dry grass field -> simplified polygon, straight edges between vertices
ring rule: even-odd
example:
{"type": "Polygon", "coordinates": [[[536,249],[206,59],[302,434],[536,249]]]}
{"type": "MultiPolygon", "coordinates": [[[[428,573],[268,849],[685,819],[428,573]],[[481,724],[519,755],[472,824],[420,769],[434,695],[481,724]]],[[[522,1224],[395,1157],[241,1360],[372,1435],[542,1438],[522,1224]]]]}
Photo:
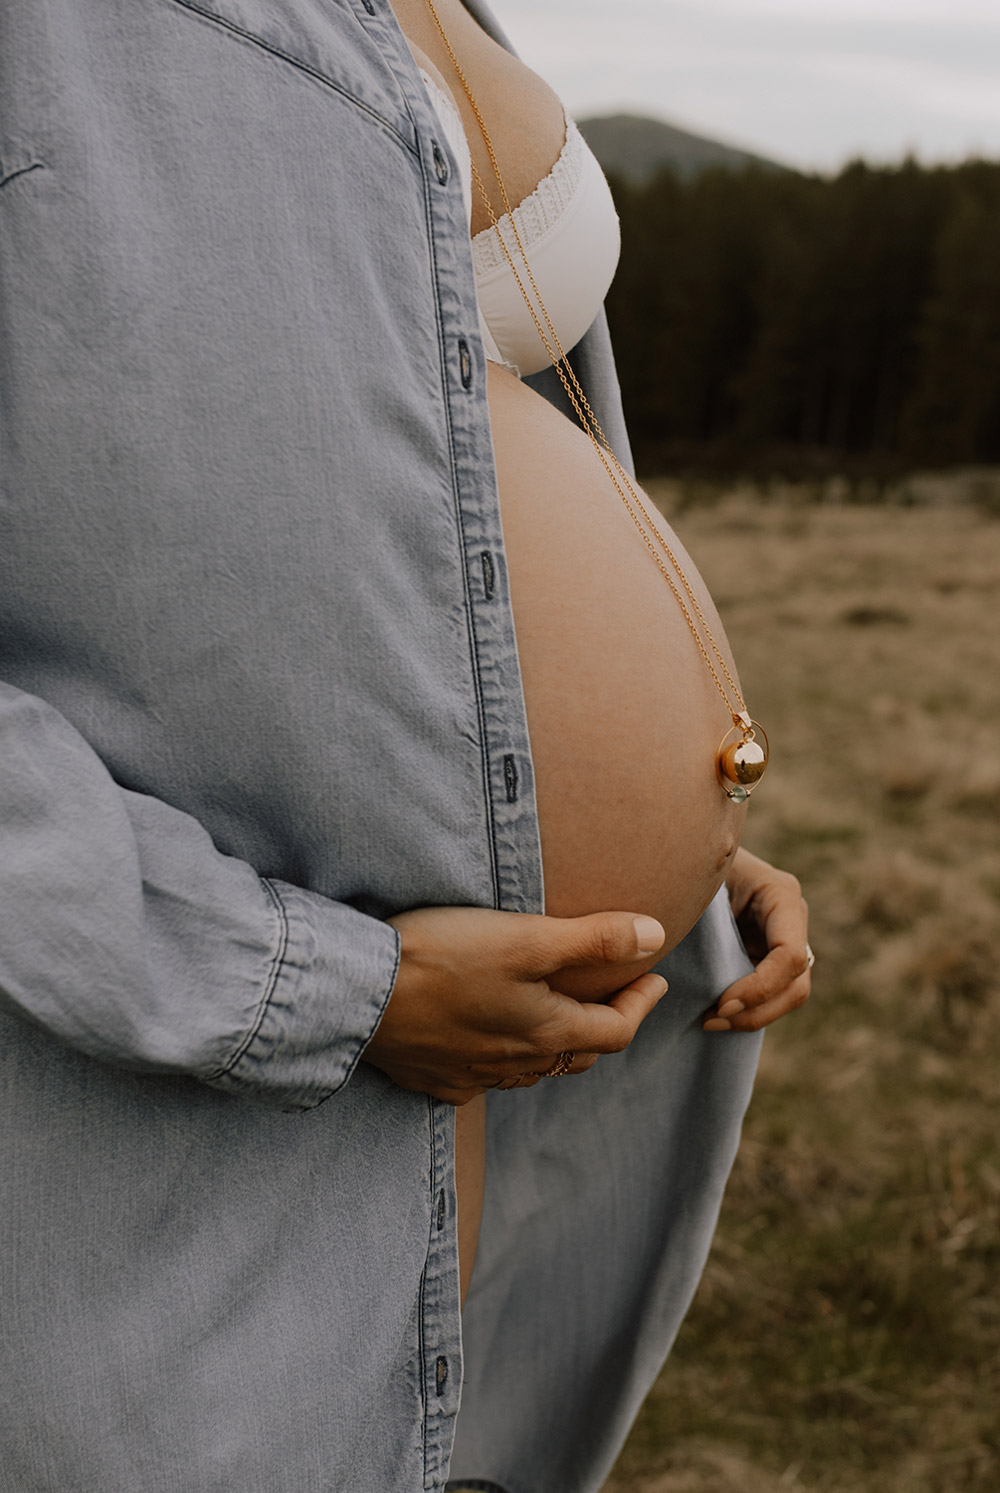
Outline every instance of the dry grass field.
{"type": "Polygon", "coordinates": [[[674,1352],[650,1398],[605,1493],[770,1493],[788,1489],[844,1493],[995,1493],[1000,1484],[1000,525],[999,482],[962,503],[940,482],[910,493],[921,505],[814,502],[802,491],[702,493],[698,502],[674,484],[654,488],[713,588],[737,655],[748,700],[770,732],[773,765],[752,806],[746,844],[798,873],[810,897],[816,962],[813,1001],[769,1032],[756,1095],[704,1283],[674,1352]]]}

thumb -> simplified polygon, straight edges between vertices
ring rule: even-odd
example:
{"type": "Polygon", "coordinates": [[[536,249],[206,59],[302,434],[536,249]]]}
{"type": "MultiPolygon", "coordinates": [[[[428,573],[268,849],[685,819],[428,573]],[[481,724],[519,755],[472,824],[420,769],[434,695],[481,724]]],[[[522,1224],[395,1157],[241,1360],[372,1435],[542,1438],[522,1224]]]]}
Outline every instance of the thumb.
{"type": "Polygon", "coordinates": [[[648,916],[622,912],[603,912],[575,918],[546,918],[545,936],[537,952],[545,959],[545,969],[539,973],[548,974],[560,969],[597,964],[630,964],[648,958],[661,950],[667,937],[660,923],[648,916]]]}

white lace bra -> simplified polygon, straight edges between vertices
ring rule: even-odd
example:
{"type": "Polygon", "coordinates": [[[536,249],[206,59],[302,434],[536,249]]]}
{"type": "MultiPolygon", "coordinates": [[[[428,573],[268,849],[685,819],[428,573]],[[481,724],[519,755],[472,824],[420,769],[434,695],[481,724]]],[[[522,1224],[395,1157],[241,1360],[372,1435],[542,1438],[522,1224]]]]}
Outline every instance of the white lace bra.
{"type": "MultiPolygon", "coordinates": [[[[568,352],[585,333],[599,311],[616,270],[620,249],[619,225],[611,194],[601,168],[572,120],[567,117],[564,148],[551,171],[515,209],[512,215],[539,291],[564,352],[568,352]]],[[[482,334],[487,357],[524,376],[541,371],[550,361],[500,243],[500,233],[518,265],[520,257],[509,217],[505,215],[497,224],[473,236],[472,247],[482,334]]],[[[447,142],[458,165],[469,218],[472,210],[471,159],[461,118],[453,98],[423,69],[419,71],[439,118],[447,142]]],[[[521,273],[525,289],[534,299],[528,279],[521,273]]]]}

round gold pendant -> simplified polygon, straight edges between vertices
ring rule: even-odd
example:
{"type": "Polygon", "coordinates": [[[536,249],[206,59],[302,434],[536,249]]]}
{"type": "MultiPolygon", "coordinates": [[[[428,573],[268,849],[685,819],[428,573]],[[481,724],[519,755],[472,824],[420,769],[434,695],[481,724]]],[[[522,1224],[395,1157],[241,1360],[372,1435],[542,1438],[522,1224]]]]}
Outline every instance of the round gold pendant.
{"type": "Polygon", "coordinates": [[[766,770],[769,758],[769,747],[766,733],[757,721],[751,721],[749,727],[735,726],[724,737],[718,752],[716,762],[717,775],[724,790],[734,802],[741,803],[746,801],[766,770]],[[762,738],[763,746],[757,739],[762,738]]]}

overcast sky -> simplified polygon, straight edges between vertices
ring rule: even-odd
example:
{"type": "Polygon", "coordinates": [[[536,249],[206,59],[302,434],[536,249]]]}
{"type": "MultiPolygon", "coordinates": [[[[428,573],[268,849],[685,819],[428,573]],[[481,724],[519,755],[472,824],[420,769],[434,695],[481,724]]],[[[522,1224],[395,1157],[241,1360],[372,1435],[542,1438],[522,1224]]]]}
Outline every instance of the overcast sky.
{"type": "Polygon", "coordinates": [[[857,153],[878,161],[897,160],[910,150],[926,161],[954,160],[975,152],[1000,157],[1000,0],[627,0],[492,0],[495,12],[526,61],[551,81],[574,115],[626,111],[652,114],[691,129],[805,168],[834,169],[857,153]]]}

